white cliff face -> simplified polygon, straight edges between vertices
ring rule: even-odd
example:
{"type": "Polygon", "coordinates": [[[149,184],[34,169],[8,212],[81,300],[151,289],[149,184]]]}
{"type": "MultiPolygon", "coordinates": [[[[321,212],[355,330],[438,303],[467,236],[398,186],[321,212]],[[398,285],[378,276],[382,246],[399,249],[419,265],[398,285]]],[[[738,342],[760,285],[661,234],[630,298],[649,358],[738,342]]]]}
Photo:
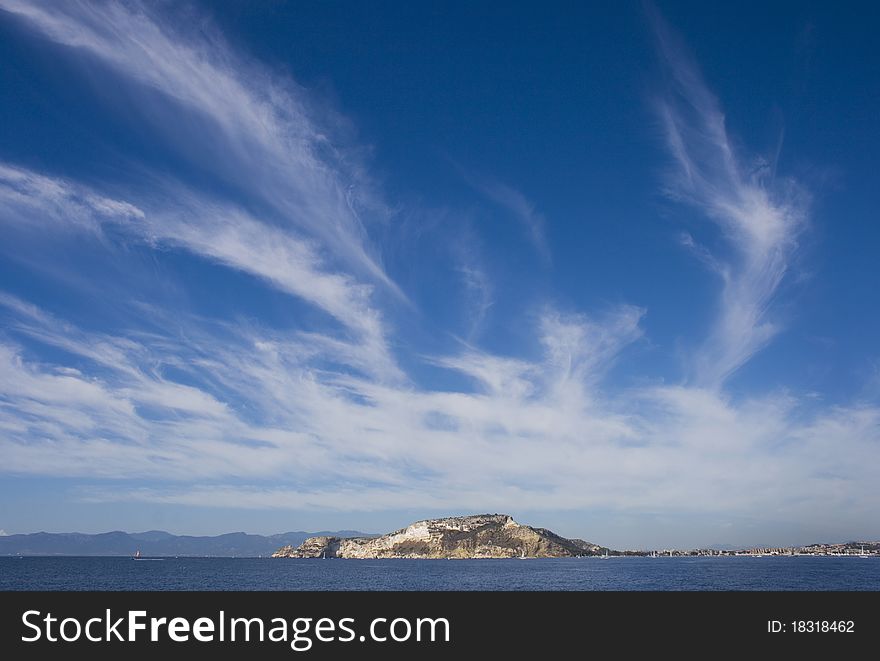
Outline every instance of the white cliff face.
{"type": "Polygon", "coordinates": [[[285,547],[276,552],[273,557],[315,558],[319,557],[360,558],[497,558],[524,557],[570,557],[597,553],[601,547],[579,540],[567,540],[547,530],[518,525],[511,516],[500,514],[479,515],[428,520],[416,522],[405,528],[376,538],[348,538],[317,537],[308,539],[299,548],[285,547]]]}
{"type": "Polygon", "coordinates": [[[428,542],[431,538],[431,531],[427,521],[421,521],[412,524],[406,528],[389,534],[373,540],[372,548],[392,549],[399,544],[410,542],[428,542]]]}

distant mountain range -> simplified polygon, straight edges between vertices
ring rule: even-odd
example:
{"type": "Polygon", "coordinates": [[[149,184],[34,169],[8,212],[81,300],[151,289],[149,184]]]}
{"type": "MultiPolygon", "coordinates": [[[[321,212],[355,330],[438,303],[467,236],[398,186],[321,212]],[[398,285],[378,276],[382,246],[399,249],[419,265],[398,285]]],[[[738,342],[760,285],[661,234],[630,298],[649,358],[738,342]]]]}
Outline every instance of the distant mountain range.
{"type": "Polygon", "coordinates": [[[248,557],[269,556],[281,546],[299,546],[308,538],[317,536],[348,537],[360,537],[369,536],[357,531],[338,531],[306,532],[298,531],[265,536],[237,532],[213,536],[199,536],[175,535],[162,531],[150,531],[138,533],[129,533],[118,531],[97,534],[40,532],[31,534],[17,534],[0,536],[0,556],[32,555],[47,556],[133,556],[138,549],[142,556],[177,556],[248,557]]]}

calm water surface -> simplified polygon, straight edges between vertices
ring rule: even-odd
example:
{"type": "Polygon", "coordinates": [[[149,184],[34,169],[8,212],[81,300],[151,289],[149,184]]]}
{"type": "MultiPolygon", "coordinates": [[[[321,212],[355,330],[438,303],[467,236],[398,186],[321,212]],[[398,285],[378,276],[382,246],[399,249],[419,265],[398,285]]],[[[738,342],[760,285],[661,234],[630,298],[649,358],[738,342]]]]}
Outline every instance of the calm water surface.
{"type": "Polygon", "coordinates": [[[62,557],[0,558],[0,590],[430,590],[876,590],[880,590],[880,558],[786,557],[613,558],[497,560],[309,560],[293,559],[171,558],[155,561],[139,561],[117,557],[62,557]]]}

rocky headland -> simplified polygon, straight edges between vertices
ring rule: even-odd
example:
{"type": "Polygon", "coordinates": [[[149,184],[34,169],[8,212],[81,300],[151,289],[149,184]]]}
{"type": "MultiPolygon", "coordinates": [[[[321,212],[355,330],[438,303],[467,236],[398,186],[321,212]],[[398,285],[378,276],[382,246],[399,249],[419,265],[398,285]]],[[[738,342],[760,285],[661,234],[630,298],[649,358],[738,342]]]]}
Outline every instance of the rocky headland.
{"type": "Polygon", "coordinates": [[[548,558],[598,555],[608,549],[579,539],[568,539],[542,528],[535,528],[517,523],[511,516],[502,514],[482,514],[478,515],[418,521],[401,530],[376,537],[344,537],[318,536],[307,539],[297,547],[289,545],[281,548],[272,555],[277,558],[354,558],[365,559],[416,558],[432,559],[501,558],[548,558]]]}

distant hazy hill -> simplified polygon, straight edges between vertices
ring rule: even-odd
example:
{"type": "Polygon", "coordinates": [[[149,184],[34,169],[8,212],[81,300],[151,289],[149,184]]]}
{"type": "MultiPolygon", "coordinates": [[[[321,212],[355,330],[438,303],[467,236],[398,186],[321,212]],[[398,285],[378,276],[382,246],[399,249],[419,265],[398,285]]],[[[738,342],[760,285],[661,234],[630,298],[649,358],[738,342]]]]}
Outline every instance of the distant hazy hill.
{"type": "Polygon", "coordinates": [[[115,556],[122,555],[133,555],[138,549],[143,556],[267,556],[284,545],[299,546],[308,538],[320,535],[338,537],[360,537],[365,535],[357,531],[319,532],[290,532],[267,536],[256,535],[239,532],[213,536],[178,536],[162,531],[150,531],[139,533],[129,533],[116,531],[98,534],[66,533],[47,533],[19,534],[0,536],[0,556],[19,555],[115,556]]]}

